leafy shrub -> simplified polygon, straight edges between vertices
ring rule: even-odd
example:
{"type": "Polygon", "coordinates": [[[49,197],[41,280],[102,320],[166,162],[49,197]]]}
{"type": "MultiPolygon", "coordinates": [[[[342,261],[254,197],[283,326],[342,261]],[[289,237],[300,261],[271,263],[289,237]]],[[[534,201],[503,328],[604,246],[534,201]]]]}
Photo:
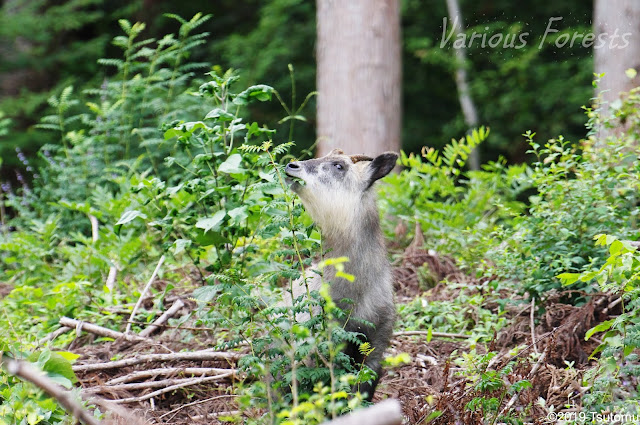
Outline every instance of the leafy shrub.
{"type": "Polygon", "coordinates": [[[638,397],[637,391],[640,375],[639,357],[637,351],[640,346],[640,253],[627,241],[622,241],[612,235],[596,235],[596,246],[608,247],[608,258],[600,268],[579,273],[564,273],[557,276],[566,285],[574,285],[578,283],[585,283],[595,280],[602,292],[619,295],[622,314],[598,324],[586,333],[585,339],[591,338],[597,333],[602,333],[601,342],[592,355],[600,354],[599,365],[586,374],[584,385],[590,388],[583,400],[584,405],[594,412],[608,412],[638,415],[637,405],[638,397]]]}
{"type": "MultiPolygon", "coordinates": [[[[560,281],[555,277],[562,272],[575,273],[588,268],[594,264],[603,264],[605,252],[601,247],[591,244],[591,238],[597,234],[615,231],[620,237],[630,237],[636,234],[633,216],[637,214],[635,195],[638,189],[637,171],[640,164],[632,146],[635,142],[630,139],[612,139],[598,146],[592,138],[577,145],[560,138],[551,140],[542,147],[533,141],[533,133],[526,133],[532,147],[531,151],[537,158],[529,178],[537,193],[529,198],[531,203],[528,213],[515,219],[510,229],[503,228],[496,234],[504,241],[488,254],[506,277],[522,281],[521,290],[539,298],[552,289],[561,289],[560,281]]],[[[595,289],[584,282],[575,289],[595,289]]]]}
{"type": "Polygon", "coordinates": [[[423,149],[422,157],[403,154],[400,161],[405,168],[401,173],[389,176],[381,190],[381,208],[384,214],[396,217],[409,223],[419,223],[425,233],[427,247],[442,253],[452,254],[470,265],[482,260],[486,248],[485,239],[490,235],[497,224],[508,220],[522,211],[524,205],[516,200],[517,195],[529,186],[524,178],[527,169],[526,165],[506,166],[503,160],[486,164],[481,171],[465,171],[464,167],[470,151],[487,138],[489,131],[482,128],[458,141],[454,140],[440,153],[432,149],[423,149]]]}

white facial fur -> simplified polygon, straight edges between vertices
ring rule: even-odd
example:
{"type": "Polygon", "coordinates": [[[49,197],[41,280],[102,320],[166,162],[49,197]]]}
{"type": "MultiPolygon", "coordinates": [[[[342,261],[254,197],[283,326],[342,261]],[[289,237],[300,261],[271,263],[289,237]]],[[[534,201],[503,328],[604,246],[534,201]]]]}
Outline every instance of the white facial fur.
{"type": "Polygon", "coordinates": [[[304,180],[304,185],[294,181],[292,188],[300,197],[306,209],[322,230],[324,235],[329,238],[347,234],[358,228],[356,221],[362,216],[362,208],[368,204],[363,198],[369,195],[367,190],[371,184],[370,180],[372,173],[370,165],[371,161],[361,161],[354,163],[352,157],[333,151],[328,155],[322,158],[294,163],[298,168],[287,167],[288,176],[304,180]]]}

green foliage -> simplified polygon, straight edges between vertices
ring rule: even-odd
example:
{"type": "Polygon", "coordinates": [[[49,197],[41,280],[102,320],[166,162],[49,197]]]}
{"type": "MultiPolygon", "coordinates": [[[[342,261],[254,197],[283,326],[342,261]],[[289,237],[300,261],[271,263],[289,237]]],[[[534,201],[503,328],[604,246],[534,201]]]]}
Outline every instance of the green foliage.
{"type": "MultiPolygon", "coordinates": [[[[599,142],[603,146],[596,146],[593,138],[578,145],[570,143],[561,137],[549,141],[542,147],[533,141],[534,134],[527,132],[532,148],[531,152],[538,157],[529,176],[531,184],[537,189],[537,194],[529,198],[531,203],[528,213],[514,220],[511,229],[502,229],[497,234],[504,241],[488,254],[506,277],[522,281],[522,290],[539,298],[552,289],[558,289],[562,286],[556,276],[562,272],[576,273],[595,264],[602,264],[605,253],[601,247],[595,246],[589,241],[596,234],[617,231],[621,237],[629,237],[636,232],[633,218],[637,212],[635,197],[638,187],[637,171],[640,164],[631,147],[634,142],[628,139],[599,142]]],[[[584,282],[575,289],[594,289],[584,282]]]]}
{"type": "Polygon", "coordinates": [[[399,162],[406,168],[399,174],[389,176],[381,190],[381,208],[384,213],[412,223],[419,223],[427,236],[426,246],[439,252],[453,254],[470,263],[482,260],[486,248],[484,241],[491,233],[497,224],[508,220],[522,211],[524,205],[516,200],[517,195],[528,187],[525,177],[527,166],[508,166],[502,161],[486,164],[481,171],[464,171],[464,166],[470,151],[486,139],[489,131],[482,128],[458,141],[454,140],[444,150],[442,154],[432,148],[423,150],[422,157],[403,154],[399,162]]]}
{"type": "Polygon", "coordinates": [[[564,273],[558,276],[565,284],[570,285],[580,282],[589,282],[595,280],[602,292],[619,295],[622,313],[616,317],[600,323],[586,333],[585,339],[589,339],[598,334],[602,342],[591,355],[601,354],[598,366],[585,375],[585,380],[590,389],[583,399],[583,403],[595,412],[608,411],[627,414],[638,414],[637,407],[632,406],[639,400],[635,385],[631,382],[637,382],[640,372],[637,362],[638,356],[636,352],[640,345],[640,255],[636,248],[627,241],[622,241],[612,235],[596,235],[596,246],[608,247],[609,257],[600,268],[586,271],[580,274],[564,273]]]}
{"type": "MultiPolygon", "coordinates": [[[[53,424],[71,424],[71,420],[53,398],[48,397],[43,391],[30,383],[24,382],[0,369],[0,423],[7,424],[22,423],[31,425],[40,424],[44,425],[53,424]]],[[[22,359],[26,364],[38,370],[42,370],[48,378],[70,390],[77,380],[71,369],[70,360],[74,360],[77,356],[67,352],[54,352],[47,349],[38,352],[33,352],[28,359],[22,359]]],[[[5,352],[4,357],[0,357],[0,366],[12,359],[5,352]]],[[[0,343],[0,352],[11,349],[12,348],[0,343]]],[[[74,396],[81,400],[79,391],[75,391],[74,396]]],[[[15,358],[23,357],[20,355],[15,358]]]]}
{"type": "MultiPolygon", "coordinates": [[[[496,312],[484,307],[493,297],[482,294],[496,290],[496,284],[489,285],[485,288],[469,288],[467,284],[447,282],[448,287],[453,291],[459,292],[454,300],[433,301],[420,296],[408,303],[397,306],[405,330],[426,330],[430,332],[466,333],[470,336],[468,343],[473,347],[480,342],[488,342],[505,326],[507,322],[502,309],[496,312]]],[[[428,335],[427,340],[432,339],[428,335]]]]}

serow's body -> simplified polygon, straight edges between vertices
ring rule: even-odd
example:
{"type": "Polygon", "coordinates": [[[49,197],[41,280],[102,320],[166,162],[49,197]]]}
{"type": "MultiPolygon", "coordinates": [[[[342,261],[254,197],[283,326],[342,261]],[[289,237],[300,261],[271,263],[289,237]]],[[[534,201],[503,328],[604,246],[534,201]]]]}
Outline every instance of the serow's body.
{"type": "MultiPolygon", "coordinates": [[[[291,188],[301,199],[303,204],[322,232],[323,246],[327,253],[324,258],[348,257],[349,261],[344,264],[344,271],[356,277],[354,283],[335,276],[335,270],[331,267],[325,269],[323,278],[316,276],[307,282],[311,290],[318,290],[323,280],[330,283],[330,293],[333,300],[341,308],[350,313],[345,330],[362,333],[374,349],[365,359],[355,344],[348,345],[344,351],[358,364],[363,362],[381,376],[383,354],[391,339],[395,317],[392,274],[380,226],[375,194],[371,187],[379,179],[387,175],[395,166],[398,154],[390,152],[371,158],[362,155],[352,156],[344,155],[341,150],[334,150],[325,157],[304,161],[288,163],[286,173],[292,182],[291,188]]],[[[371,399],[378,381],[377,377],[371,385],[361,385],[359,389],[371,399]]],[[[294,298],[306,292],[305,285],[294,285],[294,298]]]]}

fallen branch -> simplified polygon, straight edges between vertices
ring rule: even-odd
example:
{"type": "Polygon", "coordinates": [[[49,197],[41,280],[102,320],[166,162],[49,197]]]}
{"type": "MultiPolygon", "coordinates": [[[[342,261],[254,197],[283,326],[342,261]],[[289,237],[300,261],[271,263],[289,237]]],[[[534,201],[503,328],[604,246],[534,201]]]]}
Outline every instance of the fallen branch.
{"type": "Polygon", "coordinates": [[[160,258],[158,263],[152,274],[151,278],[149,280],[142,291],[138,300],[132,311],[130,316],[129,321],[125,330],[125,333],[130,333],[131,323],[147,292],[155,280],[160,268],[164,262],[166,256],[162,255],[160,258]]]}
{"type": "Polygon", "coordinates": [[[209,377],[195,378],[188,379],[183,382],[178,383],[170,386],[138,397],[132,397],[113,401],[120,403],[132,403],[144,401],[157,396],[182,388],[190,386],[198,385],[203,383],[217,380],[233,375],[233,372],[230,372],[225,375],[218,375],[209,377]]]}
{"type": "Polygon", "coordinates": [[[132,334],[126,334],[93,324],[66,317],[62,317],[58,322],[62,325],[72,329],[75,328],[78,335],[82,330],[101,336],[109,337],[115,339],[123,338],[124,339],[131,342],[150,341],[146,338],[132,334]]]}
{"type": "MultiPolygon", "coordinates": [[[[131,383],[127,383],[116,385],[103,385],[84,389],[83,392],[88,393],[97,393],[115,391],[128,391],[162,387],[179,386],[183,384],[190,385],[193,380],[204,378],[204,376],[197,378],[175,378],[156,381],[150,381],[131,383]]],[[[222,379],[230,376],[234,374],[235,370],[226,370],[224,373],[208,377],[212,380],[222,379]]]]}
{"type": "Polygon", "coordinates": [[[80,421],[89,425],[100,425],[100,421],[94,418],[92,414],[85,410],[74,398],[71,392],[64,389],[37,369],[30,364],[26,362],[18,360],[7,360],[6,366],[9,373],[32,383],[54,398],[71,414],[80,421]]]}
{"type": "Polygon", "coordinates": [[[230,371],[237,372],[235,369],[213,368],[201,368],[197,367],[189,368],[184,368],[176,367],[174,368],[161,368],[151,369],[133,372],[133,373],[118,377],[108,381],[104,385],[106,386],[120,384],[134,381],[139,379],[143,379],[166,375],[176,375],[178,374],[204,376],[214,374],[225,373],[230,371]]]}
{"type": "Polygon", "coordinates": [[[41,346],[47,343],[47,342],[55,340],[58,336],[71,330],[72,328],[65,326],[63,326],[58,329],[50,333],[39,341],[38,344],[41,346]]]}
{"type": "Polygon", "coordinates": [[[113,292],[115,286],[117,275],[117,269],[115,266],[111,266],[109,270],[108,276],[105,285],[111,295],[113,292]]]}
{"type": "Polygon", "coordinates": [[[427,335],[431,334],[432,337],[441,338],[450,338],[465,339],[469,339],[473,336],[463,334],[447,333],[440,332],[418,331],[400,331],[393,334],[394,337],[403,336],[408,336],[427,335]]]}
{"type": "Polygon", "coordinates": [[[168,319],[174,315],[184,306],[184,302],[180,299],[177,299],[170,308],[166,311],[156,320],[149,326],[140,332],[139,335],[142,337],[148,337],[161,326],[168,321],[168,319]]]}
{"type": "Polygon", "coordinates": [[[530,327],[532,344],[535,352],[539,353],[535,339],[535,325],[534,321],[535,303],[535,297],[532,297],[531,303],[530,314],[530,327]]]}
{"type": "Polygon", "coordinates": [[[92,234],[92,242],[94,243],[98,241],[99,237],[99,223],[97,219],[94,215],[88,213],[88,217],[91,224],[92,234]]]}
{"type": "Polygon", "coordinates": [[[140,355],[136,357],[103,363],[93,363],[73,366],[74,372],[82,372],[111,369],[116,368],[126,367],[149,362],[161,362],[181,360],[199,360],[203,361],[218,360],[237,361],[242,354],[229,352],[221,352],[206,350],[200,350],[202,351],[190,352],[166,353],[140,355]]]}

